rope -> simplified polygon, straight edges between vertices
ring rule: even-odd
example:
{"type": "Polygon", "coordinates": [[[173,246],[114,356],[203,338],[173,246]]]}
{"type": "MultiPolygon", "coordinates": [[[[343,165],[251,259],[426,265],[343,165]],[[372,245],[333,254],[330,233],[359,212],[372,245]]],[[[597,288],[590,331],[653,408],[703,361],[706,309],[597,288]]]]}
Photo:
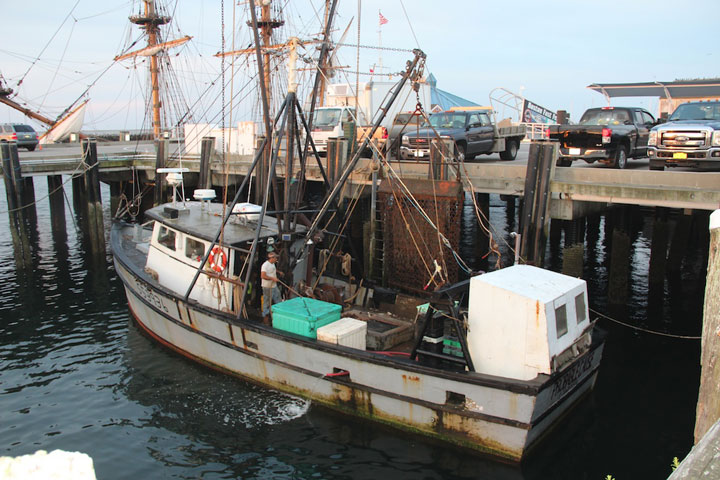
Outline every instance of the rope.
{"type": "Polygon", "coordinates": [[[85,162],[85,158],[83,155],[83,158],[74,171],[70,175],[66,181],[56,188],[48,192],[48,194],[32,202],[17,208],[13,209],[9,209],[5,211],[0,211],[0,214],[5,213],[12,213],[17,212],[35,205],[39,202],[49,197],[56,192],[64,187],[66,183],[70,182],[73,179],[79,177],[83,175],[92,168],[99,166],[99,162],[92,167],[88,166],[85,162]],[[84,167],[81,172],[78,171],[82,168],[80,167],[84,167]]]}
{"type": "Polygon", "coordinates": [[[588,309],[593,313],[605,319],[629,328],[651,334],[661,336],[679,339],[695,340],[699,340],[703,337],[697,336],[688,336],[671,334],[663,332],[655,331],[632,325],[612,318],[608,316],[596,311],[592,309],[588,309]]]}

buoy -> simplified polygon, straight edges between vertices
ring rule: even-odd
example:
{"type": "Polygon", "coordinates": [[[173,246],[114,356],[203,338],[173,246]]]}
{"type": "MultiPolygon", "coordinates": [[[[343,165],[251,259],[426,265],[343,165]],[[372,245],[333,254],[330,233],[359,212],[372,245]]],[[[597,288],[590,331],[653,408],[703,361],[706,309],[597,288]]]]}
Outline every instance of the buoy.
{"type": "Polygon", "coordinates": [[[220,273],[224,270],[227,264],[227,257],[224,251],[220,247],[216,246],[212,250],[208,260],[209,267],[215,272],[220,273]]]}

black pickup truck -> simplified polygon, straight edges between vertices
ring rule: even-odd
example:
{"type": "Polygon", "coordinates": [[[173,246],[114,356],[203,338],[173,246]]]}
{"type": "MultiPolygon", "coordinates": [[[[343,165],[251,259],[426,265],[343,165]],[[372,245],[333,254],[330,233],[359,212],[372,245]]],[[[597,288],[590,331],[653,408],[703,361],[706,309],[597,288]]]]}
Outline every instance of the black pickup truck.
{"type": "Polygon", "coordinates": [[[560,154],[557,164],[561,166],[570,166],[574,160],[583,160],[590,164],[596,161],[621,169],[627,168],[627,158],[647,157],[649,131],[656,123],[655,118],[644,109],[635,107],[604,107],[587,109],[577,125],[553,125],[549,127],[548,134],[549,138],[560,142],[560,154]]]}
{"type": "Polygon", "coordinates": [[[472,159],[479,155],[499,152],[502,160],[514,160],[521,142],[525,135],[525,126],[513,126],[499,127],[494,124],[490,115],[492,111],[487,107],[455,107],[447,111],[435,113],[429,117],[429,124],[403,133],[399,152],[402,159],[423,158],[429,157],[430,142],[435,138],[446,139],[452,139],[455,145],[457,159],[460,161],[472,159]]]}

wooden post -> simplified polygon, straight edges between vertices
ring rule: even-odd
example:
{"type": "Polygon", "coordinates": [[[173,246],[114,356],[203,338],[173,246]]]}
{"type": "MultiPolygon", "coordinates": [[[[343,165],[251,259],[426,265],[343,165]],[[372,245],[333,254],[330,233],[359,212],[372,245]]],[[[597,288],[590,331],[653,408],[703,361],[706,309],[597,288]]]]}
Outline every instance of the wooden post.
{"type": "Polygon", "coordinates": [[[64,190],[62,180],[62,175],[48,175],[47,179],[49,199],[52,231],[55,234],[65,233],[66,229],[66,223],[64,197],[64,190]]]}
{"type": "Polygon", "coordinates": [[[706,281],[701,354],[701,377],[696,416],[696,422],[694,436],[696,445],[714,423],[720,418],[720,210],[715,210],[710,216],[709,228],[710,232],[708,267],[706,281]]]}
{"type": "Polygon", "coordinates": [[[157,173],[158,169],[166,167],[168,161],[169,139],[155,139],[156,153],[155,175],[154,198],[154,205],[156,206],[165,203],[167,198],[166,189],[166,184],[165,175],[157,173]]]}
{"type": "Polygon", "coordinates": [[[685,255],[690,237],[690,230],[692,222],[692,216],[689,214],[684,214],[679,216],[674,229],[669,250],[667,268],[669,272],[677,273],[681,271],[682,261],[685,255]]]}
{"type": "Polygon", "coordinates": [[[562,273],[571,276],[579,278],[583,278],[584,255],[585,218],[579,218],[579,219],[564,221],[565,225],[565,240],[564,244],[562,273]]]}
{"type": "Polygon", "coordinates": [[[449,162],[453,159],[454,142],[451,140],[445,140],[433,139],[430,145],[429,156],[429,167],[428,178],[432,180],[448,180],[449,170],[449,162]]]}
{"type": "Polygon", "coordinates": [[[669,236],[667,217],[667,209],[656,206],[651,245],[651,250],[649,270],[649,284],[663,284],[665,279],[665,274],[667,259],[668,236],[669,236]]]}
{"type": "Polygon", "coordinates": [[[211,188],[212,181],[211,174],[211,162],[212,156],[215,150],[215,137],[203,137],[201,143],[201,151],[199,176],[197,188],[202,189],[207,189],[211,188]]]}
{"type": "Polygon", "coordinates": [[[337,170],[338,142],[339,139],[335,137],[327,139],[326,150],[326,170],[329,183],[331,187],[334,187],[339,174],[337,170]]]}
{"type": "Polygon", "coordinates": [[[105,244],[102,205],[100,193],[100,187],[98,171],[97,147],[95,139],[84,139],[82,143],[83,155],[86,164],[88,168],[85,173],[84,179],[87,196],[86,210],[87,214],[87,224],[89,232],[91,247],[95,253],[105,253],[105,244]]]}
{"type": "Polygon", "coordinates": [[[627,225],[629,221],[627,218],[630,214],[627,207],[619,207],[618,211],[613,211],[606,219],[606,225],[610,224],[611,232],[607,232],[611,237],[610,267],[608,283],[608,302],[615,305],[625,305],[628,299],[629,269],[629,260],[631,244],[631,240],[627,225]]]}
{"type": "Polygon", "coordinates": [[[550,183],[553,177],[558,154],[558,142],[537,142],[533,141],[530,146],[523,200],[523,211],[521,215],[521,256],[527,263],[542,267],[544,263],[545,247],[549,223],[549,217],[548,213],[550,198],[550,183]]]}
{"type": "Polygon", "coordinates": [[[0,145],[2,161],[2,167],[8,205],[9,228],[14,247],[13,251],[17,270],[32,268],[32,259],[27,224],[23,207],[23,190],[25,186],[22,179],[17,149],[17,145],[13,143],[4,143],[0,145]]]}
{"type": "Polygon", "coordinates": [[[490,246],[488,233],[485,229],[489,228],[490,204],[490,195],[486,193],[476,193],[476,200],[485,228],[481,228],[480,221],[475,217],[477,228],[477,234],[475,237],[475,269],[487,272],[489,263],[489,250],[490,246]]]}
{"type": "Polygon", "coordinates": [[[12,211],[20,208],[22,204],[23,190],[24,185],[22,179],[17,148],[16,143],[0,143],[2,154],[2,165],[4,181],[6,189],[6,194],[8,202],[8,210],[12,211]]]}
{"type": "MultiPolygon", "coordinates": [[[[263,205],[264,191],[267,175],[267,171],[269,163],[269,157],[267,154],[269,147],[265,149],[266,154],[263,154],[263,158],[259,161],[254,171],[255,175],[255,191],[253,197],[256,205],[263,205]]],[[[256,136],[256,150],[260,148],[265,140],[265,136],[256,136]]]]}

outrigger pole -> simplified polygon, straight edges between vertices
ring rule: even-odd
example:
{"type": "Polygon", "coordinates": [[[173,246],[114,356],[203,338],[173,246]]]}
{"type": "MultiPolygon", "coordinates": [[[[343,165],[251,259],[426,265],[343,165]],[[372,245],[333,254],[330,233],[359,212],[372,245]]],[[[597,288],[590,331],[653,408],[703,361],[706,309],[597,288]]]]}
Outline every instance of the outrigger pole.
{"type": "Polygon", "coordinates": [[[426,57],[425,53],[419,49],[414,49],[413,54],[415,55],[413,60],[408,62],[407,67],[400,81],[396,84],[395,89],[392,95],[387,101],[384,106],[380,108],[380,114],[374,123],[370,131],[366,136],[362,144],[355,152],[352,158],[347,164],[342,174],[327,197],[320,211],[315,217],[313,222],[306,233],[304,244],[300,254],[291,266],[291,270],[302,258],[306,254],[309,242],[317,230],[321,218],[325,215],[343,187],[348,178],[355,168],[363,152],[368,146],[376,131],[380,126],[389,109],[398,96],[404,85],[409,78],[419,76],[419,72],[415,71],[417,67],[426,57]]]}
{"type": "MultiPolygon", "coordinates": [[[[270,186],[274,178],[275,167],[288,115],[288,109],[298,108],[299,117],[306,131],[306,138],[310,138],[310,131],[301,110],[300,105],[293,90],[289,91],[284,103],[278,112],[273,123],[270,123],[265,85],[261,83],[261,89],[263,100],[265,123],[267,130],[265,138],[258,149],[245,177],[240,185],[210,246],[205,253],[184,297],[184,301],[187,301],[207,261],[214,246],[217,245],[223,229],[233,212],[233,209],[239,200],[240,196],[265,152],[271,139],[272,125],[276,125],[281,116],[285,113],[272,157],[271,166],[264,190],[263,203],[254,240],[249,253],[250,259],[255,256],[264,218],[266,212],[270,186]]],[[[260,78],[263,78],[263,64],[260,60],[259,39],[257,32],[257,20],[254,13],[254,0],[250,1],[256,43],[260,78]]],[[[247,287],[252,271],[252,262],[249,262],[239,304],[243,305],[246,297],[247,287]]],[[[318,155],[314,142],[310,141],[311,146],[326,186],[330,186],[327,176],[318,155]]],[[[329,36],[329,26],[326,30],[325,45],[329,36]]],[[[238,318],[242,315],[243,309],[239,308],[238,318]]],[[[333,2],[333,11],[337,1],[333,2]]],[[[324,49],[324,54],[327,55],[327,49],[324,49]]],[[[296,131],[295,125],[290,126],[296,131]]],[[[294,123],[294,114],[291,118],[294,123]]]]}

